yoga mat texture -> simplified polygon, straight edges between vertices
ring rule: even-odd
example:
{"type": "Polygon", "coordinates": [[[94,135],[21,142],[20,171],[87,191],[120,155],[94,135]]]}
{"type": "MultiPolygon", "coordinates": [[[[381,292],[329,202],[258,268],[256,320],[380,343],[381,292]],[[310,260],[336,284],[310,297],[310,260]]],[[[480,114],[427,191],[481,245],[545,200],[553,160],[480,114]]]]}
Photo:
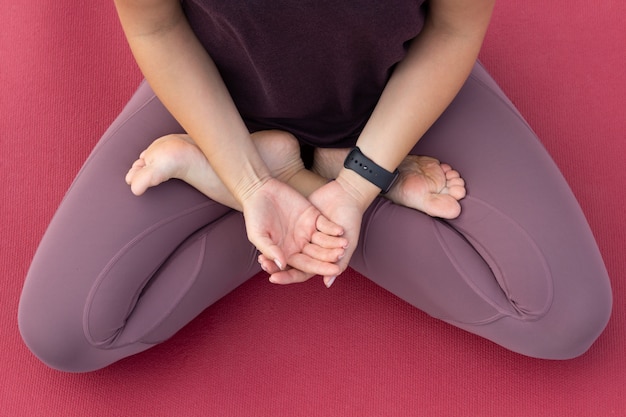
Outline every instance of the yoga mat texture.
{"type": "Polygon", "coordinates": [[[538,134],[571,185],[594,231],[611,277],[615,299],[613,316],[605,332],[587,354],[570,361],[545,361],[523,357],[426,316],[349,269],[328,291],[318,278],[297,286],[276,287],[261,273],[210,308],[170,340],[149,351],[90,374],[65,374],[46,368],[27,349],[19,336],[16,319],[19,294],[31,259],[50,218],[91,149],[142,79],[126,44],[111,1],[45,0],[14,2],[0,1],[0,321],[0,417],[221,416],[424,416],[485,417],[572,416],[589,417],[626,416],[626,330],[626,215],[626,131],[625,98],[626,38],[623,27],[626,4],[619,0],[498,2],[480,59],[538,134]]]}

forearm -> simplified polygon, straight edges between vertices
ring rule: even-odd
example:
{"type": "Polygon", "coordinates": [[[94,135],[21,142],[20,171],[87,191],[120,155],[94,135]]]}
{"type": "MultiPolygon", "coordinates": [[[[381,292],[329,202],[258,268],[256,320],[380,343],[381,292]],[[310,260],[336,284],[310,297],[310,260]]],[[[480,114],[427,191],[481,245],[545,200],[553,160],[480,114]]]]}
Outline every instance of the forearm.
{"type": "MultiPolygon", "coordinates": [[[[393,171],[447,107],[456,95],[466,80],[476,60],[484,37],[492,7],[491,1],[484,1],[481,10],[472,5],[475,16],[465,17],[471,24],[455,24],[460,20],[454,13],[461,15],[462,10],[450,11],[449,4],[444,5],[449,9],[442,12],[437,9],[437,2],[433,2],[433,7],[421,33],[413,42],[406,57],[396,68],[367,124],[357,142],[364,154],[389,171],[393,171]]],[[[377,196],[380,190],[365,181],[354,173],[344,169],[340,175],[354,190],[366,206],[377,196]]]]}
{"type": "Polygon", "coordinates": [[[216,173],[237,200],[241,202],[270,176],[267,167],[260,157],[217,69],[189,26],[177,0],[116,0],[118,13],[132,51],[145,77],[159,98],[204,153],[216,173]]]}

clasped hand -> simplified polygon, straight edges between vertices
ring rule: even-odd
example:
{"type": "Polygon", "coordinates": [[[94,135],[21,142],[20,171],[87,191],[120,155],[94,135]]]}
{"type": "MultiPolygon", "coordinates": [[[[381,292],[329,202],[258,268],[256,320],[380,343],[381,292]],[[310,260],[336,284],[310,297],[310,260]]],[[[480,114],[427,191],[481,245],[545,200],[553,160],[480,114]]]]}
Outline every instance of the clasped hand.
{"type": "Polygon", "coordinates": [[[317,190],[307,199],[289,186],[275,179],[270,179],[243,203],[243,210],[248,238],[260,251],[259,262],[264,270],[271,274],[270,281],[279,284],[286,284],[306,281],[314,275],[322,275],[326,285],[330,286],[336,277],[347,268],[349,260],[357,245],[361,222],[362,212],[350,197],[336,181],[331,182],[317,190]]]}

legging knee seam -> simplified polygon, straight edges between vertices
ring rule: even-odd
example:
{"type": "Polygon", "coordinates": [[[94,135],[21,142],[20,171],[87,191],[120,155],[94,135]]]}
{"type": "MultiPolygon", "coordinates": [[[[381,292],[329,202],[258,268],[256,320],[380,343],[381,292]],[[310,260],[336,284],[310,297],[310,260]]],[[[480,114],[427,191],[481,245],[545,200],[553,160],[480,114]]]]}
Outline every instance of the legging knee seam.
{"type": "MultiPolygon", "coordinates": [[[[433,220],[432,225],[434,233],[437,238],[442,249],[447,256],[449,260],[467,285],[484,301],[492,307],[497,312],[492,316],[479,321],[474,321],[464,324],[472,324],[481,325],[490,323],[507,314],[498,304],[493,301],[477,286],[473,282],[467,275],[443,237],[440,230],[437,227],[437,222],[433,220]]],[[[446,318],[441,317],[443,321],[465,323],[457,319],[446,318]]]]}
{"type": "MultiPolygon", "coordinates": [[[[145,229],[130,240],[117,252],[105,266],[96,279],[91,289],[88,294],[83,315],[83,330],[88,342],[92,345],[102,347],[107,345],[111,345],[121,332],[117,332],[110,338],[103,340],[98,340],[92,333],[90,326],[90,319],[93,303],[100,288],[105,281],[109,273],[122,257],[127,254],[130,249],[134,247],[148,236],[168,224],[176,220],[199,211],[212,204],[218,204],[209,199],[207,202],[200,204],[164,219],[156,223],[145,229]]],[[[145,277],[134,297],[129,304],[126,316],[128,316],[134,307],[141,292],[141,290],[150,279],[154,273],[162,265],[157,265],[153,271],[145,277]]]]}
{"type": "MultiPolygon", "coordinates": [[[[535,321],[540,319],[548,313],[552,305],[553,297],[552,272],[540,248],[524,228],[515,221],[502,213],[497,209],[484,201],[467,195],[466,200],[487,207],[493,213],[499,213],[504,218],[522,235],[527,237],[521,241],[526,242],[535,254],[536,263],[546,280],[546,292],[542,307],[532,311],[526,311],[517,305],[506,284],[506,274],[498,264],[492,255],[490,249],[480,244],[480,239],[475,237],[470,230],[467,230],[457,222],[453,227],[462,234],[486,262],[509,304],[514,311],[510,311],[489,298],[472,281],[463,271],[462,267],[458,263],[452,252],[448,247],[443,239],[439,238],[441,244],[450,260],[468,285],[484,300],[503,315],[525,321],[535,321]]],[[[490,322],[500,317],[498,315],[486,320],[490,322]]],[[[440,236],[440,231],[436,230],[437,236],[440,236]]]]}

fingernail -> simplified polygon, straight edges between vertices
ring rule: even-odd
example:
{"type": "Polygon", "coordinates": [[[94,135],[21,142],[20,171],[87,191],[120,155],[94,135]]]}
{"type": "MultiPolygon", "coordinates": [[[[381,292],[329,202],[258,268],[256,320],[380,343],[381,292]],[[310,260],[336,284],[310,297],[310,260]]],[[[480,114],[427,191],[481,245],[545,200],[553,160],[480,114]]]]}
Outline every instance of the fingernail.
{"type": "Polygon", "coordinates": [[[331,287],[336,279],[336,276],[334,276],[330,278],[325,282],[326,287],[329,288],[331,287]]]}
{"type": "Polygon", "coordinates": [[[283,267],[281,263],[276,259],[275,258],[274,262],[279,269],[282,270],[283,270],[283,267]]]}

